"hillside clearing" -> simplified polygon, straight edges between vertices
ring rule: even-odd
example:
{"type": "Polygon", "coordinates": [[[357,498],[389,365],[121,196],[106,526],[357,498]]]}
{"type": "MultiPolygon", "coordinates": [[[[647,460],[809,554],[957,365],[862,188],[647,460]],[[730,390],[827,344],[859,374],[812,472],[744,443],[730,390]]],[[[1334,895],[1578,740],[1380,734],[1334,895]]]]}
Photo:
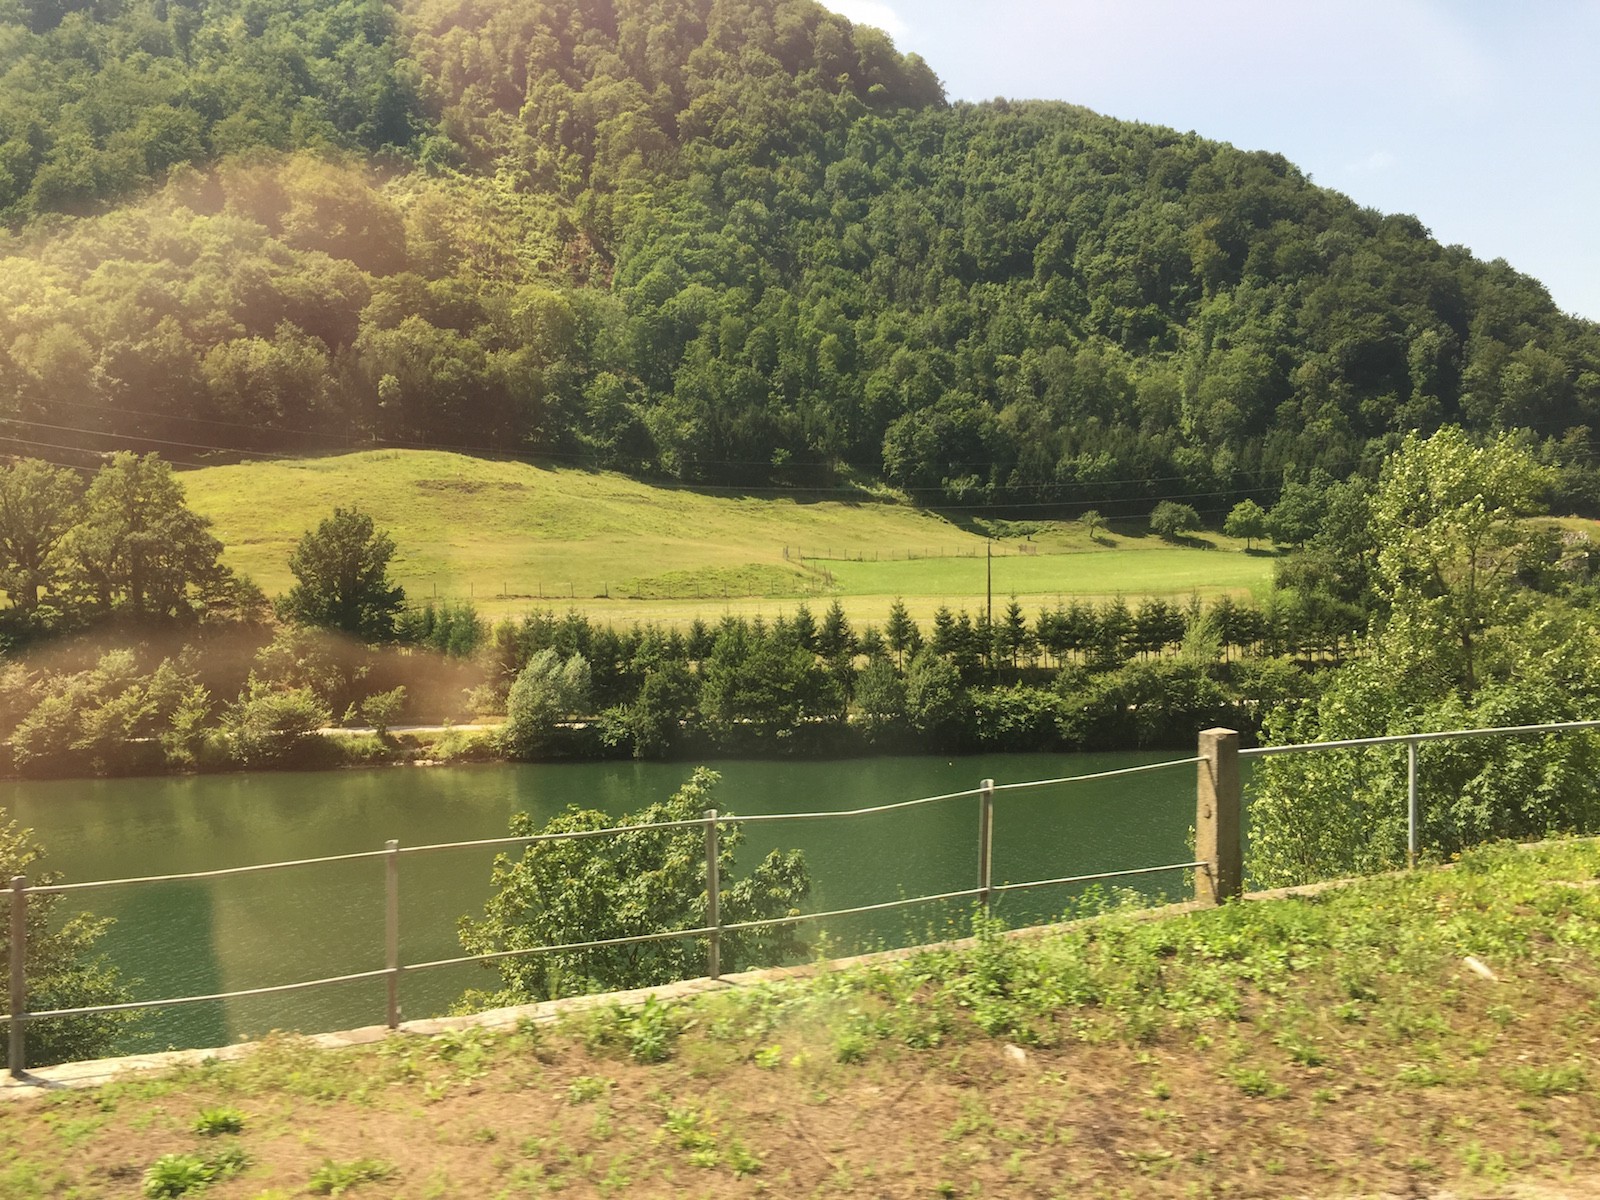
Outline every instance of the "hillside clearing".
{"type": "Polygon", "coordinates": [[[1468,854],[1455,869],[1381,878],[1334,891],[1147,920],[1122,910],[1035,938],[1004,940],[982,925],[977,946],[714,994],[682,1005],[600,1009],[557,1026],[393,1037],[379,1047],[331,1053],[280,1036],[249,1058],[0,1107],[0,1193],[9,1198],[126,1196],[158,1165],[190,1161],[221,1173],[206,1197],[283,1197],[348,1189],[375,1197],[572,1195],[1235,1196],[1510,1194],[1513,1181],[1538,1181],[1542,1197],[1591,1195],[1600,1173],[1594,1015],[1600,991],[1600,846],[1584,841],[1530,848],[1493,847],[1468,854]]]}
{"type": "MultiPolygon", "coordinates": [[[[816,501],[717,494],[643,484],[623,476],[431,451],[382,450],[333,457],[206,468],[182,475],[191,506],[211,520],[229,563],[276,596],[293,582],[286,563],[297,540],[338,506],[363,508],[397,543],[392,571],[413,601],[470,599],[486,616],[517,615],[537,607],[574,607],[600,619],[678,624],[727,612],[776,614],[805,600],[816,607],[838,596],[853,620],[881,620],[897,596],[923,621],[942,603],[973,608],[984,597],[985,536],[926,510],[882,501],[816,501]]],[[[1272,558],[1241,553],[1234,542],[1214,535],[1177,547],[1129,530],[1107,532],[1092,543],[1074,521],[1002,525],[995,547],[995,594],[1017,593],[1042,603],[1057,596],[1180,595],[1259,590],[1270,582],[1272,558]]]]}

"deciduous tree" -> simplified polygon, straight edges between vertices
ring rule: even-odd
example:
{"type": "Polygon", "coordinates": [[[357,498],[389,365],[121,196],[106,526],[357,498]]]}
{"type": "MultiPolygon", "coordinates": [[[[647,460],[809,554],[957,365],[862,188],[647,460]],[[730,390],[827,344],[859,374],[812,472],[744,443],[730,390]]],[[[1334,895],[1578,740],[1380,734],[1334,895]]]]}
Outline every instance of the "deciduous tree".
{"type": "Polygon", "coordinates": [[[81,518],[68,535],[64,549],[69,585],[94,614],[125,615],[134,620],[187,618],[199,614],[207,592],[225,588],[230,573],[219,562],[223,544],[208,532],[209,521],[190,510],[170,465],[154,455],[140,457],[123,451],[96,473],[85,494],[81,518]]]}
{"type": "Polygon", "coordinates": [[[405,600],[404,590],[389,579],[388,568],[396,547],[387,533],[375,529],[372,518],[362,511],[335,507],[334,513],[301,538],[288,563],[298,582],[280,602],[280,614],[289,621],[341,631],[369,642],[388,641],[394,637],[396,618],[405,600]]]}

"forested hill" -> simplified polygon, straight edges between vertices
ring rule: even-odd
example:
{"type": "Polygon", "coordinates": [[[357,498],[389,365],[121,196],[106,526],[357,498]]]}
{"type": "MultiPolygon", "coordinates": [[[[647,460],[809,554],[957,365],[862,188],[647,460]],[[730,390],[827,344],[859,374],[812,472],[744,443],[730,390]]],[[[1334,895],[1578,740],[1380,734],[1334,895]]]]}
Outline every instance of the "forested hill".
{"type": "Polygon", "coordinates": [[[1560,314],[1537,281],[1435,242],[1415,218],[1381,215],[1316,186],[1284,159],[1053,103],[948,105],[929,66],[807,0],[406,0],[398,10],[372,0],[0,0],[0,379],[1,449],[53,457],[113,448],[153,449],[178,462],[210,461],[218,452],[339,449],[376,442],[498,449],[713,484],[829,486],[844,477],[882,476],[928,504],[1134,505],[1178,495],[1211,510],[1319,469],[1337,477],[1374,465],[1410,427],[1528,428],[1562,467],[1570,505],[1594,508],[1592,428],[1600,428],[1600,330],[1560,314]]]}

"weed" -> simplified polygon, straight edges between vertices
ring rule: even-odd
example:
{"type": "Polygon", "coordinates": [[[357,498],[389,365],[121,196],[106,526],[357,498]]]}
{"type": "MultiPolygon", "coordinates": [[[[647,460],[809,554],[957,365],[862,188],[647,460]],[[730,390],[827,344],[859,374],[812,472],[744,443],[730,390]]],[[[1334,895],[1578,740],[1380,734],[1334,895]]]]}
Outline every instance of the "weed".
{"type": "Polygon", "coordinates": [[[1509,1174],[1506,1158],[1501,1152],[1486,1150],[1481,1143],[1475,1140],[1466,1145],[1461,1152],[1464,1167],[1469,1175],[1482,1177],[1497,1182],[1505,1180],[1509,1174]]]}
{"type": "Polygon", "coordinates": [[[330,1159],[325,1160],[312,1174],[308,1183],[308,1191],[318,1195],[339,1195],[364,1183],[383,1181],[394,1174],[394,1166],[383,1161],[364,1158],[341,1163],[330,1159]]]}
{"type": "Polygon", "coordinates": [[[1509,1069],[1505,1076],[1509,1083],[1530,1095],[1541,1097],[1577,1093],[1583,1090],[1587,1082],[1586,1073],[1582,1064],[1576,1061],[1545,1067],[1530,1066],[1509,1069]]]}
{"type": "Polygon", "coordinates": [[[584,1034],[586,1044],[592,1049],[620,1047],[636,1062],[655,1063],[664,1061],[671,1055],[672,1049],[684,1026],[684,1018],[681,1012],[651,996],[643,1005],[630,1009],[618,1004],[598,1010],[590,1016],[584,1034]]]}
{"type": "Polygon", "coordinates": [[[1234,1069],[1229,1075],[1237,1087],[1248,1096],[1270,1099],[1280,1098],[1288,1094],[1287,1088],[1273,1080],[1263,1068],[1241,1067],[1234,1069]]]}
{"type": "Polygon", "coordinates": [[[860,1063],[867,1057],[868,1043],[866,1037],[858,1031],[846,1029],[837,1034],[834,1041],[834,1056],[837,1061],[844,1064],[860,1063]]]}
{"type": "Polygon", "coordinates": [[[662,1062],[669,1057],[672,1045],[682,1028],[681,1019],[652,995],[636,1012],[629,1033],[629,1054],[635,1061],[646,1063],[662,1062]]]}
{"type": "Polygon", "coordinates": [[[1306,1039],[1295,1036],[1286,1036],[1279,1039],[1279,1044],[1286,1052],[1291,1060],[1302,1066],[1313,1067],[1325,1065],[1326,1057],[1316,1044],[1306,1039]]]}
{"type": "Polygon", "coordinates": [[[781,1045],[774,1044],[756,1050],[751,1059],[757,1067],[764,1070],[774,1070],[780,1068],[783,1063],[783,1051],[781,1045]]]}
{"type": "Polygon", "coordinates": [[[194,1132],[206,1136],[217,1136],[223,1134],[238,1134],[244,1129],[245,1117],[239,1110],[227,1107],[202,1110],[193,1125],[194,1132]]]}
{"type": "Polygon", "coordinates": [[[161,1157],[144,1172],[142,1187],[143,1195],[153,1198],[178,1197],[203,1188],[213,1182],[235,1175],[249,1165],[249,1158],[238,1146],[230,1146],[213,1155],[204,1157],[192,1154],[168,1154],[161,1157]]]}
{"type": "Polygon", "coordinates": [[[1423,1087],[1431,1087],[1446,1083],[1446,1077],[1440,1068],[1430,1063],[1408,1063],[1399,1068],[1395,1075],[1396,1081],[1410,1086],[1423,1087]]]}
{"type": "Polygon", "coordinates": [[[679,1148],[690,1151],[698,1151],[715,1148],[716,1142],[715,1136],[707,1129],[704,1110],[691,1105],[668,1108],[663,1126],[666,1131],[673,1135],[679,1148]]]}
{"type": "Polygon", "coordinates": [[[615,1087],[615,1080],[604,1076],[583,1075],[573,1080],[566,1091],[569,1104],[576,1105],[595,1100],[615,1087]]]}
{"type": "Polygon", "coordinates": [[[144,1196],[154,1198],[177,1197],[206,1186],[214,1177],[204,1160],[194,1154],[167,1154],[156,1160],[144,1174],[142,1188],[144,1196]]]}
{"type": "Polygon", "coordinates": [[[761,1160],[747,1148],[741,1140],[734,1138],[729,1141],[724,1153],[727,1164],[739,1177],[758,1173],[761,1168],[761,1160]]]}

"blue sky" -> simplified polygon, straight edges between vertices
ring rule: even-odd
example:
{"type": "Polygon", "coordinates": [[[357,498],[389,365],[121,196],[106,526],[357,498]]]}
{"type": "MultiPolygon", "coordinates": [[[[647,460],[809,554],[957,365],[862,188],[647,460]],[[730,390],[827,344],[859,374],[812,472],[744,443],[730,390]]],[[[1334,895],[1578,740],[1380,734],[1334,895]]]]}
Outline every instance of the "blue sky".
{"type": "Polygon", "coordinates": [[[1543,282],[1562,309],[1600,320],[1600,0],[1275,0],[824,0],[829,8],[888,31],[902,50],[920,53],[944,82],[951,99],[1046,98],[1070,101],[1116,117],[1177,127],[1247,148],[1279,151],[1323,184],[1381,211],[1414,213],[1443,242],[1464,244],[1484,259],[1502,258],[1543,282]]]}

